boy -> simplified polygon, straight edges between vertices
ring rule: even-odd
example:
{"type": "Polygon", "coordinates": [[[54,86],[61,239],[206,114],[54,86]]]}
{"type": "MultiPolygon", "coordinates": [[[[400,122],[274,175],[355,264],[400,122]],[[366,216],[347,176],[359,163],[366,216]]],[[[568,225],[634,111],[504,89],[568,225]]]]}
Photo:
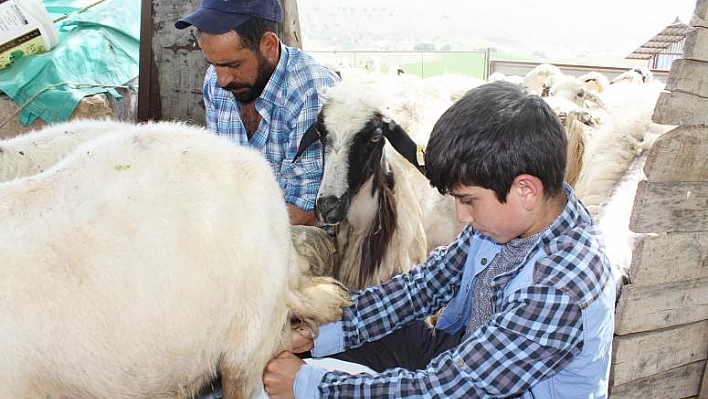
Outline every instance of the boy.
{"type": "Polygon", "coordinates": [[[264,373],[265,390],[273,398],[430,398],[520,397],[525,398],[605,398],[607,394],[614,320],[615,283],[597,229],[587,211],[563,182],[567,146],[565,133],[555,114],[539,96],[525,94],[509,83],[495,82],[474,88],[443,114],[433,129],[425,154],[427,177],[440,192],[455,197],[458,220],[470,224],[449,246],[436,252],[424,264],[381,285],[354,293],[352,306],[345,308],[341,321],[323,326],[314,344],[307,334],[294,334],[294,353],[312,350],[312,356],[324,356],[346,350],[356,354],[348,358],[367,365],[379,373],[351,375],[307,365],[292,353],[284,352],[270,362],[264,373]],[[435,327],[419,335],[415,322],[445,307],[435,327]],[[411,358],[410,353],[420,353],[424,363],[421,367],[399,360],[411,358]]]}

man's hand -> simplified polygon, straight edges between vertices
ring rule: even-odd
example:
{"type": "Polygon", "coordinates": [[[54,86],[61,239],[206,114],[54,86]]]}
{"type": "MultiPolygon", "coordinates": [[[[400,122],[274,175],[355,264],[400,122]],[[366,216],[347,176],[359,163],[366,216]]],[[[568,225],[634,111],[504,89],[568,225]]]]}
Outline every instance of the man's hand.
{"type": "Polygon", "coordinates": [[[264,371],[263,378],[264,389],[271,399],[294,399],[294,394],[293,387],[296,374],[305,362],[301,359],[290,352],[284,351],[268,363],[264,371]]]}
{"type": "Polygon", "coordinates": [[[291,203],[286,203],[290,219],[291,224],[296,225],[314,225],[316,219],[314,211],[306,211],[302,209],[291,203]]]}

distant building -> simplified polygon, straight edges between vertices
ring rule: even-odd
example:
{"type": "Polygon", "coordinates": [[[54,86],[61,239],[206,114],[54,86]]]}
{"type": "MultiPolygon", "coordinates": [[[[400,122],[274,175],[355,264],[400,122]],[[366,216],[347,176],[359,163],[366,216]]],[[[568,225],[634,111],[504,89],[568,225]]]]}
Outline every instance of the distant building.
{"type": "Polygon", "coordinates": [[[650,40],[635,50],[625,58],[628,59],[639,59],[647,60],[648,66],[651,70],[670,70],[673,60],[683,57],[683,50],[686,35],[691,28],[676,18],[676,20],[665,28],[650,40]]]}

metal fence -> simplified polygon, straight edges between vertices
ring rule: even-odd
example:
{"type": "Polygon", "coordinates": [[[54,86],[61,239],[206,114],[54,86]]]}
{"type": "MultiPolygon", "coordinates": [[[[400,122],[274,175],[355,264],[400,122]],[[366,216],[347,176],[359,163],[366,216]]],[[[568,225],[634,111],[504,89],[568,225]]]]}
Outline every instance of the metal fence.
{"type": "Polygon", "coordinates": [[[489,51],[406,51],[400,52],[378,51],[307,51],[311,55],[323,64],[333,69],[356,68],[361,68],[369,71],[390,74],[406,73],[418,76],[422,78],[446,74],[460,74],[484,79],[488,78],[489,51]]]}

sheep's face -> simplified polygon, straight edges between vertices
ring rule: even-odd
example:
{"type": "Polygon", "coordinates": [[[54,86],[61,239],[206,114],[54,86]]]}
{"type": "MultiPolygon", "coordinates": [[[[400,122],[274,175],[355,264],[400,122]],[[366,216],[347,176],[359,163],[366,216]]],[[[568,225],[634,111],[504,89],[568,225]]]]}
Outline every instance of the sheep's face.
{"type": "MultiPolygon", "coordinates": [[[[326,224],[338,224],[347,217],[352,199],[366,182],[370,180],[381,167],[381,161],[385,142],[384,131],[390,127],[379,112],[369,112],[365,115],[343,111],[326,105],[318,122],[318,132],[323,142],[324,154],[324,168],[323,177],[316,203],[315,213],[319,221],[326,224]]],[[[377,192],[373,191],[359,194],[374,197],[377,192]]]]}

